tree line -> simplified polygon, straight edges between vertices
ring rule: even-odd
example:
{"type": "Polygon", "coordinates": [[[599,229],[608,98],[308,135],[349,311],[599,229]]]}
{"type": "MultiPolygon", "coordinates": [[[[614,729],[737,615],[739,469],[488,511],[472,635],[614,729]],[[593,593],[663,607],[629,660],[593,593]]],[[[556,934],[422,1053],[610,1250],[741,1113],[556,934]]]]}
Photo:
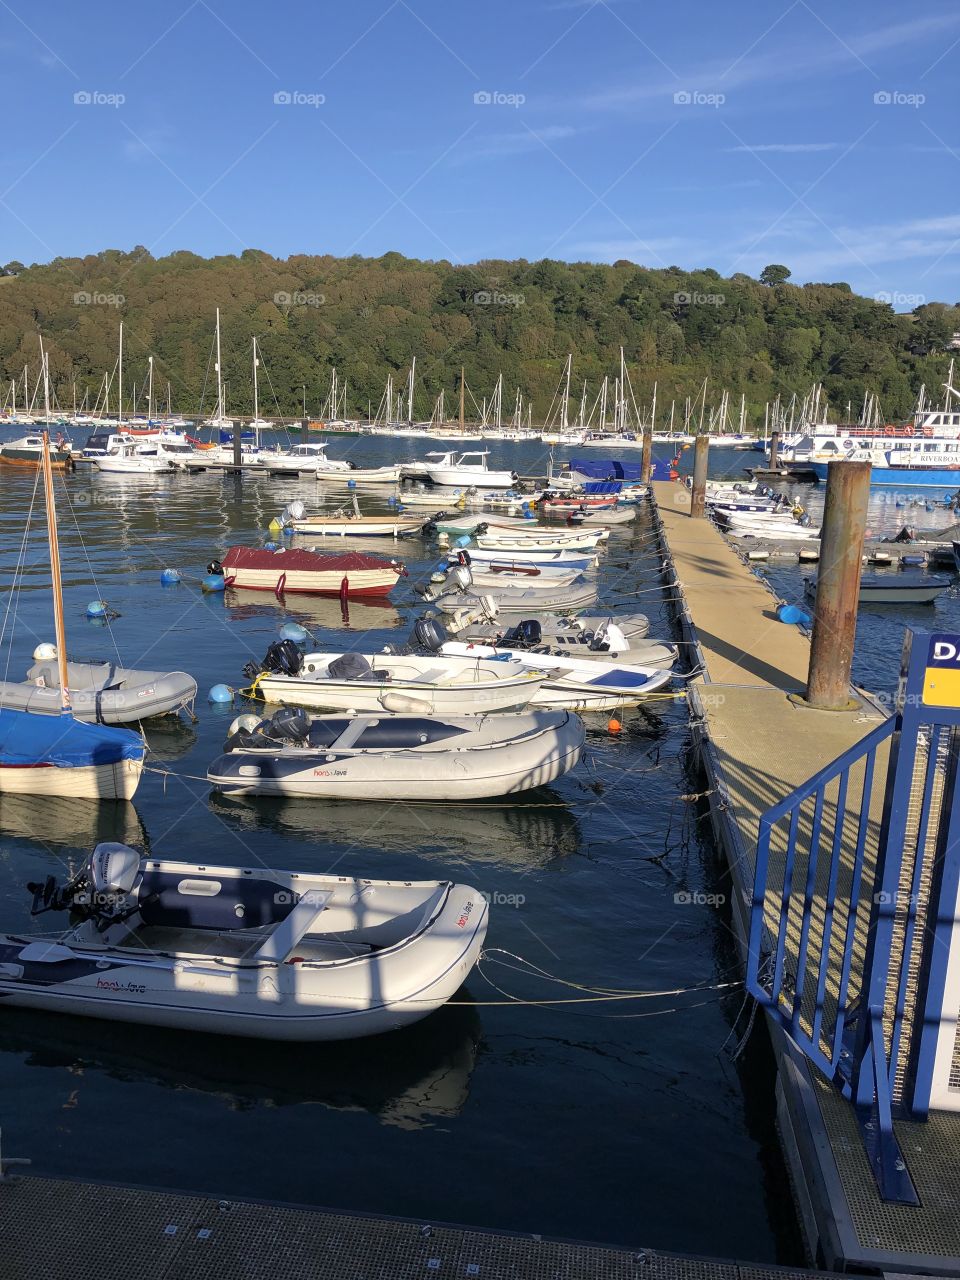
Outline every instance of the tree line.
{"type": "Polygon", "coordinates": [[[960,330],[960,306],[926,301],[909,313],[897,313],[888,302],[856,295],[845,282],[791,285],[788,266],[771,263],[757,280],[741,272],[725,278],[714,270],[650,269],[625,260],[611,264],[485,260],[471,265],[411,259],[393,251],[377,258],[296,255],[282,260],[257,250],[206,259],[184,250],[156,259],[139,247],[27,266],[13,261],[0,272],[0,374],[8,389],[28,365],[32,384],[40,370],[38,334],[42,334],[59,405],[95,401],[104,375],[116,365],[119,321],[124,321],[124,390],[127,409],[135,382],[142,390],[152,354],[158,400],[165,400],[169,380],[174,411],[191,416],[214,408],[213,332],[215,307],[221,308],[222,365],[228,412],[249,413],[252,407],[251,338],[259,340],[261,411],[299,417],[305,390],[308,414],[317,415],[335,366],[351,414],[366,415],[368,402],[377,407],[388,373],[399,383],[417,356],[417,413],[423,417],[442,388],[453,417],[461,366],[475,398],[489,395],[499,374],[503,374],[505,415],[519,385],[537,423],[549,412],[568,352],[573,354],[573,396],[578,400],[585,380],[591,400],[605,375],[616,376],[623,347],[637,404],[648,404],[656,381],[659,408],[697,396],[706,377],[710,388],[745,395],[751,423],[762,422],[765,402],[804,394],[814,382],[822,383],[834,413],[844,417],[848,401],[857,410],[867,390],[877,394],[886,419],[908,416],[921,383],[938,399],[954,334],[960,330]]]}

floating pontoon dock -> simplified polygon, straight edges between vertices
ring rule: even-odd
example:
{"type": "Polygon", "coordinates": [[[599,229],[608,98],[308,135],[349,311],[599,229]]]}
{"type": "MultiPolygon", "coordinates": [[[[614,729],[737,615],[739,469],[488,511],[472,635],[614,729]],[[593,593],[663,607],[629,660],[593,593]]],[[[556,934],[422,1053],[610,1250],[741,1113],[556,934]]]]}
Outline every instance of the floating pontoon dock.
{"type": "Polygon", "coordinates": [[[535,1235],[500,1234],[449,1225],[188,1195],[105,1184],[25,1177],[0,1185],[0,1272],[5,1280],[62,1280],[67,1277],[103,1280],[338,1280],[572,1280],[816,1280],[816,1274],[795,1269],[553,1240],[535,1235]]]}
{"type": "MultiPolygon", "coordinates": [[[[954,926],[940,911],[922,920],[931,891],[922,863],[935,833],[951,832],[947,786],[952,786],[960,712],[923,709],[926,723],[897,733],[896,788],[905,765],[922,770],[884,807],[894,719],[863,695],[845,712],[814,710],[793,697],[805,690],[810,651],[805,633],[776,619],[775,599],[709,519],[690,519],[688,490],[663,482],[654,484],[666,577],[676,594],[684,638],[697,647],[704,674],[691,683],[689,702],[694,732],[709,783],[713,826],[731,873],[732,917],[752,985],[766,1007],[778,1069],[776,1089],[779,1130],[812,1263],[832,1269],[960,1274],[960,1058],[955,1051],[956,1012],[945,1014],[958,977],[943,975],[941,1017],[930,1018],[930,955],[919,959],[931,933],[954,926]],[[897,1119],[898,1108],[915,1116],[917,1093],[901,1060],[921,1075],[934,1061],[942,1084],[926,1119],[897,1119]],[[862,1046],[852,1070],[854,1095],[873,1104],[856,1110],[848,1095],[852,1059],[848,1044],[862,1046]],[[888,852],[884,834],[898,830],[903,866],[888,852]],[[935,1054],[925,1058],[927,1036],[940,1034],[935,1054]],[[856,897],[869,872],[871,892],[856,897]],[[873,1077],[869,1054],[884,1066],[873,1077]]],[[[945,947],[933,951],[933,965],[946,967],[945,947]]]]}

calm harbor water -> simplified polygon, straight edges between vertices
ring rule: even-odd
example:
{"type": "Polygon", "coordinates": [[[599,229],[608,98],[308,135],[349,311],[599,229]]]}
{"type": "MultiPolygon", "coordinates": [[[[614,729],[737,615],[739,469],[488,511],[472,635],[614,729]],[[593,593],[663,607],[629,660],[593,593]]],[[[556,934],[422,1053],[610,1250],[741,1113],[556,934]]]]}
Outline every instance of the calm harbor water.
{"type": "MultiPolygon", "coordinates": [[[[121,1180],[761,1260],[800,1261],[799,1243],[773,1125],[772,1070],[762,1033],[733,1060],[742,993],[703,992],[608,1006],[502,1007],[500,993],[475,971],[460,1003],[402,1034],[343,1045],[267,1045],[50,1017],[5,1008],[0,1024],[0,1116],[6,1152],[32,1157],[36,1172],[121,1180]]],[[[409,580],[384,607],[351,605],[349,627],[342,630],[338,601],[291,599],[286,607],[257,592],[205,597],[197,584],[206,563],[233,543],[262,542],[270,519],[295,495],[315,508],[323,494],[315,481],[209,474],[141,480],[81,472],[64,478],[60,508],[68,634],[73,658],[122,657],[126,665],[191,671],[201,685],[196,726],[151,723],[146,732],[160,773],[146,774],[134,804],[96,807],[40,800],[0,800],[0,930],[32,929],[24,883],[78,864],[98,839],[121,838],[155,854],[193,860],[408,878],[452,877],[476,884],[492,897],[489,942],[571,982],[648,991],[707,986],[731,977],[736,960],[723,899],[728,889],[700,807],[679,798],[695,790],[684,703],[667,701],[625,716],[621,735],[606,733],[606,716],[592,719],[586,762],[535,802],[458,806],[232,801],[213,798],[202,778],[236,710],[208,705],[205,692],[218,681],[240,686],[243,663],[261,656],[286,619],[304,622],[323,647],[377,648],[406,638],[418,605],[409,580]],[[120,614],[109,629],[84,619],[86,603],[100,597],[120,614]],[[160,587],[163,567],[178,567],[188,579],[177,588],[160,587]]],[[[603,600],[648,612],[653,636],[671,633],[647,518],[612,536],[603,571],[603,600]]],[[[53,637],[41,507],[39,497],[1,658],[8,678],[22,678],[35,644],[53,637]]],[[[7,601],[36,477],[27,471],[0,468],[0,578],[7,601]]],[[[329,455],[374,464],[424,452],[426,441],[331,440],[329,455]]],[[[865,633],[875,688],[894,674],[903,614],[865,633]]],[[[535,1000],[558,994],[547,982],[489,963],[483,970],[506,992],[535,1000]]],[[[491,461],[528,473],[545,470],[545,450],[493,444],[491,461]]],[[[415,580],[436,564],[438,548],[415,539],[397,547],[415,580]]],[[[799,594],[799,571],[770,572],[781,594],[799,594]]],[[[741,453],[721,463],[726,470],[745,464],[741,453]]]]}

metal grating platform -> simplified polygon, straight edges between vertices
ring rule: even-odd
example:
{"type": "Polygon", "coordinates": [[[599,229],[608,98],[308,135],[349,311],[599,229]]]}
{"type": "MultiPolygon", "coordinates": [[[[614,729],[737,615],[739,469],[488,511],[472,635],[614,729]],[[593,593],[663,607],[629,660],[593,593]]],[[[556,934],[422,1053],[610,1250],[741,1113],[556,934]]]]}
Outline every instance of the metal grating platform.
{"type": "Polygon", "coordinates": [[[4,1280],[236,1280],[570,1280],[815,1280],[819,1273],[544,1239],[531,1236],[502,1235],[451,1226],[356,1216],[313,1209],[211,1199],[109,1185],[27,1177],[0,1186],[0,1274],[4,1280]]]}

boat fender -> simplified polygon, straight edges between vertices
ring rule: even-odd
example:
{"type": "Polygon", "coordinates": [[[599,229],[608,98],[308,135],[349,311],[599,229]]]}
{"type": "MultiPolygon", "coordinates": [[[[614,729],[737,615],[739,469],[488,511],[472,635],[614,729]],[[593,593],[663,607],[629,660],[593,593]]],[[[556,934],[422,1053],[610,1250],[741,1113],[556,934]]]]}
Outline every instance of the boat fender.
{"type": "Polygon", "coordinates": [[[57,658],[57,646],[51,643],[45,642],[37,646],[33,652],[33,658],[35,662],[44,662],[55,661],[57,658]]]}
{"type": "Polygon", "coordinates": [[[160,575],[160,581],[163,586],[167,586],[179,584],[182,579],[178,569],[163,569],[160,575]]]}
{"type": "Polygon", "coordinates": [[[275,588],[275,596],[279,599],[282,595],[285,587],[286,579],[286,573],[282,573],[278,579],[275,588]]]}
{"type": "Polygon", "coordinates": [[[396,692],[388,692],[381,695],[378,700],[385,710],[393,713],[410,714],[431,714],[433,710],[432,702],[396,692]]]}
{"type": "Polygon", "coordinates": [[[88,619],[101,619],[107,616],[109,609],[107,602],[100,600],[89,602],[86,609],[86,615],[88,619]]]}
{"type": "Polygon", "coordinates": [[[463,548],[468,547],[471,541],[471,537],[468,535],[462,535],[456,539],[454,545],[458,548],[463,548]]]}
{"type": "Polygon", "coordinates": [[[223,704],[232,703],[234,696],[233,690],[228,686],[224,684],[217,684],[211,688],[208,694],[208,701],[215,704],[223,704]]]}
{"type": "Polygon", "coordinates": [[[790,624],[811,626],[811,618],[806,612],[795,605],[789,604],[781,604],[777,609],[777,619],[783,623],[790,624]]]}

